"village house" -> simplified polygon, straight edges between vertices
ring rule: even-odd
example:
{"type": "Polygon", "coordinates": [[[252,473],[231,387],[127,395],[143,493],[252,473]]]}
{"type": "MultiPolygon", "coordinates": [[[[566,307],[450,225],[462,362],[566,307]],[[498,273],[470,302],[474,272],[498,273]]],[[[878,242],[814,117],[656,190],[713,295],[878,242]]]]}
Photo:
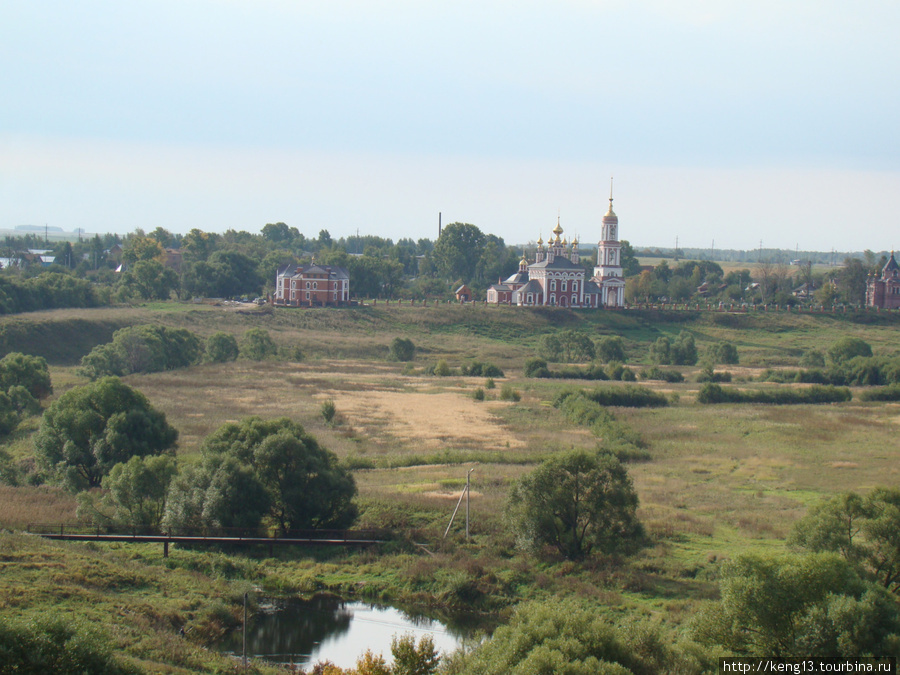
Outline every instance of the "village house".
{"type": "Polygon", "coordinates": [[[350,301],[350,284],[348,271],[341,267],[329,265],[318,265],[314,262],[310,265],[305,266],[287,265],[277,271],[275,290],[273,301],[275,305],[302,307],[318,307],[347,305],[350,301]]]}

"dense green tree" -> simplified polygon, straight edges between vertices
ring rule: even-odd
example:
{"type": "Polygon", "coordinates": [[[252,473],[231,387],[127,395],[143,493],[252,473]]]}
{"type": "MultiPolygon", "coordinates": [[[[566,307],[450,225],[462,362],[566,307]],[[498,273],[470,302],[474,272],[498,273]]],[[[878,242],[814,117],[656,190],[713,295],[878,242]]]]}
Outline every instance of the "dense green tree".
{"type": "Polygon", "coordinates": [[[455,222],[444,227],[440,236],[434,248],[434,259],[438,270],[445,279],[460,279],[464,282],[472,281],[475,277],[476,268],[484,250],[485,236],[477,226],[471,224],[455,222]]]}
{"type": "Polygon", "coordinates": [[[591,361],[596,355],[595,345],[589,336],[581,332],[570,330],[566,330],[553,334],[542,335],[538,344],[538,352],[540,356],[548,361],[570,363],[591,361]]]}
{"type": "Polygon", "coordinates": [[[53,264],[62,266],[68,269],[74,269],[78,262],[71,243],[66,240],[57,250],[53,262],[53,264]]]}
{"type": "Polygon", "coordinates": [[[831,553],[814,553],[801,556],[774,556],[742,555],[722,569],[721,602],[707,609],[695,623],[695,635],[704,642],[719,644],[739,655],[796,658],[818,657],[849,658],[894,655],[900,644],[900,605],[883,589],[863,581],[846,561],[831,553]]]}
{"type": "Polygon", "coordinates": [[[623,363],[627,360],[624,348],[624,344],[622,338],[618,336],[605,336],[598,341],[597,346],[597,356],[601,362],[605,363],[616,362],[623,363]]]}
{"type": "Polygon", "coordinates": [[[268,331],[262,328],[257,327],[246,330],[242,338],[240,344],[240,355],[251,360],[260,361],[276,355],[278,350],[268,331]]]}
{"type": "Polygon", "coordinates": [[[865,304],[866,281],[870,271],[859,258],[848,258],[844,260],[844,265],[837,275],[836,282],[836,289],[838,297],[841,302],[859,306],[865,304]]]}
{"type": "Polygon", "coordinates": [[[145,300],[167,300],[179,288],[179,279],[175,271],[162,265],[158,260],[139,260],[123,272],[118,285],[121,293],[138,297],[145,300]]]}
{"type": "Polygon", "coordinates": [[[193,262],[206,261],[215,249],[221,236],[214,233],[207,233],[195,228],[188,232],[182,239],[182,248],[185,262],[193,262]]]}
{"type": "Polygon", "coordinates": [[[698,360],[698,354],[693,335],[686,331],[681,331],[672,345],[671,354],[673,365],[695,365],[698,360]]]}
{"type": "Polygon", "coordinates": [[[389,351],[392,358],[397,361],[405,362],[412,361],[415,356],[415,346],[411,340],[407,338],[395,337],[390,344],[389,351]]]}
{"type": "Polygon", "coordinates": [[[119,376],[140,372],[155,372],[186,367],[195,363],[199,360],[202,351],[199,339],[189,330],[150,324],[122,328],[114,333],[112,342],[96,347],[81,359],[81,372],[92,379],[112,375],[119,376]]]}
{"type": "Polygon", "coordinates": [[[174,478],[167,494],[163,527],[169,532],[192,533],[212,531],[224,528],[238,528],[244,530],[256,530],[270,508],[269,496],[251,467],[232,456],[204,456],[199,466],[193,466],[174,478]]]}
{"type": "Polygon", "coordinates": [[[155,239],[136,234],[133,234],[127,238],[123,249],[122,260],[130,265],[140,261],[148,261],[161,258],[164,252],[162,247],[159,242],[155,239]]]}
{"type": "Polygon", "coordinates": [[[717,343],[710,347],[709,352],[709,357],[713,364],[739,364],[739,357],[737,349],[733,343],[723,341],[717,343]]]}
{"type": "Polygon", "coordinates": [[[399,637],[395,635],[391,642],[391,651],[393,658],[393,667],[391,671],[392,675],[433,675],[437,673],[440,662],[440,654],[435,645],[431,635],[422,635],[417,646],[414,635],[408,633],[399,637]]]}
{"type": "Polygon", "coordinates": [[[270,420],[253,417],[224,425],[206,439],[201,447],[202,460],[199,468],[172,486],[166,521],[177,527],[256,527],[263,515],[269,515],[282,530],[347,526],[356,518],[356,508],[352,501],[356,488],[351,474],[338,464],[337,457],[323,447],[300,426],[285,418],[270,420]],[[237,513],[231,495],[251,495],[248,513],[237,513]]]}
{"type": "Polygon", "coordinates": [[[42,399],[50,395],[53,390],[48,366],[46,361],[43,357],[26,355],[18,352],[12,352],[0,359],[0,391],[6,391],[15,386],[24,386],[35,399],[42,399]]]}
{"type": "Polygon", "coordinates": [[[285,244],[289,243],[299,236],[299,232],[296,228],[287,226],[284,222],[280,222],[273,224],[266,224],[262,229],[262,235],[265,239],[274,243],[278,243],[285,244]]]}
{"type": "Polygon", "coordinates": [[[672,365],[671,342],[667,336],[661,336],[651,345],[649,353],[651,361],[656,364],[665,365],[672,365]]]}
{"type": "Polygon", "coordinates": [[[94,507],[91,501],[92,493],[84,492],[79,495],[79,513],[83,514],[85,506],[95,522],[158,530],[165,512],[166,498],[170,483],[177,473],[177,466],[174,458],[168,455],[133,457],[126,462],[116,464],[102,480],[102,486],[107,492],[101,502],[101,510],[94,507]]]}
{"type": "Polygon", "coordinates": [[[232,361],[236,360],[239,355],[239,347],[236,339],[233,334],[222,332],[216,332],[209,336],[206,343],[205,356],[205,361],[213,363],[218,363],[232,361]]]}
{"type": "Polygon", "coordinates": [[[154,409],[144,395],[129,387],[114,377],[107,377],[87,385],[72,388],[51,404],[44,414],[34,441],[35,457],[40,467],[71,489],[76,490],[100,486],[103,477],[117,464],[136,456],[158,455],[171,450],[177,439],[177,431],[168,424],[164,414],[154,409]]]}
{"type": "Polygon", "coordinates": [[[663,625],[649,622],[611,621],[598,612],[596,605],[586,602],[554,599],[542,602],[525,602],[518,605],[510,620],[469,653],[459,651],[449,656],[445,671],[450,675],[476,674],[482,675],[677,675],[715,672],[717,664],[714,655],[689,642],[674,643],[663,625]]]}
{"type": "Polygon", "coordinates": [[[900,595],[900,488],[875,488],[865,497],[853,492],[842,493],[812,508],[795,526],[790,539],[792,543],[814,552],[838,552],[849,562],[857,566],[860,571],[888,590],[900,595]]]}
{"type": "Polygon", "coordinates": [[[860,338],[853,336],[844,336],[832,345],[827,352],[828,356],[832,363],[839,365],[845,364],[853,358],[859,356],[868,357],[872,356],[872,350],[870,345],[860,338]]]}
{"type": "Polygon", "coordinates": [[[609,552],[627,549],[641,538],[642,528],[636,516],[638,498],[626,470],[611,453],[591,453],[583,451],[572,451],[549,458],[514,486],[509,497],[509,513],[519,538],[553,546],[568,559],[577,559],[594,551],[609,552]]]}

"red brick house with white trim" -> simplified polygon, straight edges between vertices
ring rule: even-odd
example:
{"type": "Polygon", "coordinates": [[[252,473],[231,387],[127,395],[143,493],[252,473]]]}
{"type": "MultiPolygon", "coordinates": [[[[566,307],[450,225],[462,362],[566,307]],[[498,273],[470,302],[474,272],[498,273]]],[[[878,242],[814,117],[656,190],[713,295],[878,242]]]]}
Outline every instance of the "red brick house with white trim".
{"type": "Polygon", "coordinates": [[[340,306],[349,304],[350,292],[349,274],[345,268],[328,265],[318,265],[314,263],[307,266],[288,265],[278,270],[276,278],[274,301],[274,305],[305,307],[340,306]]]}

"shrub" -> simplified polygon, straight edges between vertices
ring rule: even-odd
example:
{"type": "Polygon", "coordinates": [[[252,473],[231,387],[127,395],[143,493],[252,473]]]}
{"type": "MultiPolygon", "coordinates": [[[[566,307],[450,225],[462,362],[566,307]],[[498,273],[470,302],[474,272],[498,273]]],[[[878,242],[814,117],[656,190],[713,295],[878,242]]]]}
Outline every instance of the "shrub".
{"type": "Polygon", "coordinates": [[[434,368],[434,375],[442,377],[448,376],[452,374],[449,366],[445,360],[439,360],[434,368]]]}
{"type": "Polygon", "coordinates": [[[474,400],[479,401],[484,401],[485,397],[485,392],[483,388],[479,387],[474,390],[473,395],[474,400]]]}
{"type": "Polygon", "coordinates": [[[484,384],[485,389],[490,390],[494,389],[496,386],[494,379],[492,377],[488,377],[485,382],[485,386],[484,384]]]}
{"type": "Polygon", "coordinates": [[[657,366],[651,368],[642,370],[640,374],[641,379],[659,380],[671,383],[680,383],[685,381],[684,377],[679,371],[662,369],[657,366]]]}
{"type": "Polygon", "coordinates": [[[334,402],[332,399],[328,399],[322,403],[320,410],[323,418],[328,426],[332,425],[336,414],[336,407],[334,402]]]}
{"type": "Polygon", "coordinates": [[[861,392],[858,396],[859,400],[864,401],[896,401],[900,400],[900,385],[894,384],[887,386],[861,392]]]}
{"type": "Polygon", "coordinates": [[[524,367],[524,376],[531,378],[543,378],[549,376],[549,371],[547,367],[547,360],[534,357],[525,360],[524,367]]]}
{"type": "Polygon", "coordinates": [[[120,329],[114,333],[112,342],[98,346],[82,358],[80,371],[92,380],[110,376],[121,376],[134,373],[156,372],[186,367],[198,362],[202,351],[200,342],[196,335],[185,329],[147,324],[120,329]]]}
{"type": "Polygon", "coordinates": [[[739,363],[739,358],[737,349],[734,344],[727,342],[719,342],[712,346],[709,351],[711,357],[714,363],[734,365],[739,363]]]}
{"type": "Polygon", "coordinates": [[[668,405],[668,401],[665,396],[645,387],[633,385],[599,388],[583,392],[585,397],[603,406],[638,407],[663,407],[668,405]]]}
{"type": "Polygon", "coordinates": [[[24,387],[33,398],[40,399],[47,397],[53,392],[49,370],[46,360],[39,356],[31,356],[16,352],[12,352],[0,359],[0,391],[7,391],[12,387],[19,386],[24,387]]]}
{"type": "Polygon", "coordinates": [[[212,363],[216,363],[227,362],[236,360],[239,354],[239,349],[236,338],[231,334],[223,332],[216,332],[207,339],[206,348],[205,361],[212,363]]]}
{"type": "Polygon", "coordinates": [[[389,346],[389,350],[391,358],[397,361],[404,362],[413,361],[415,354],[415,346],[411,340],[406,338],[395,337],[389,346]]]}
{"type": "Polygon", "coordinates": [[[277,354],[277,348],[268,331],[262,328],[257,327],[249,329],[245,332],[241,341],[240,350],[241,355],[251,360],[260,361],[267,359],[277,354]]]}
{"type": "Polygon", "coordinates": [[[110,647],[110,640],[101,635],[91,626],[65,620],[52,615],[42,615],[27,623],[15,622],[0,618],[0,668],[3,672],[16,673],[52,673],[56,675],[80,675],[84,673],[99,675],[123,675],[140,672],[135,669],[118,663],[110,647]]]}
{"type": "Polygon", "coordinates": [[[862,339],[850,336],[844,336],[828,349],[828,356],[833,363],[839,365],[844,363],[855,357],[859,356],[868,357],[872,356],[872,350],[870,345],[862,339]]]}
{"type": "Polygon", "coordinates": [[[696,380],[698,383],[711,382],[731,382],[731,373],[727,372],[715,372],[711,366],[705,366],[697,376],[696,380]]]}
{"type": "Polygon", "coordinates": [[[826,364],[825,361],[825,355],[820,349],[809,349],[802,355],[800,362],[800,366],[806,368],[824,368],[826,364]]]}
{"type": "Polygon", "coordinates": [[[851,401],[851,394],[849,389],[825,385],[814,385],[805,389],[784,389],[745,391],[729,388],[724,388],[714,383],[707,383],[701,389],[698,395],[698,402],[705,404],[728,403],[757,403],[782,405],[789,404],[817,404],[851,401]]]}
{"type": "Polygon", "coordinates": [[[462,376],[483,377],[503,377],[504,373],[500,368],[493,364],[474,361],[466,366],[465,364],[461,369],[462,376]]]}
{"type": "Polygon", "coordinates": [[[597,344],[597,358],[604,363],[615,362],[620,362],[624,363],[627,359],[622,338],[618,336],[605,336],[597,344]]]}
{"type": "Polygon", "coordinates": [[[517,402],[521,399],[519,392],[513,389],[511,385],[505,383],[501,388],[500,395],[500,399],[504,401],[512,401],[517,402]]]}

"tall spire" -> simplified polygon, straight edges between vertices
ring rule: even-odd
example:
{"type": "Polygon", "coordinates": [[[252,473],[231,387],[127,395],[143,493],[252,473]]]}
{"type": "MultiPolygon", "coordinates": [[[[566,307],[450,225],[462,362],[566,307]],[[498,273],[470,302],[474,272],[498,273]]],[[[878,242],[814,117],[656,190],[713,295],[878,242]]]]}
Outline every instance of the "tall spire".
{"type": "Polygon", "coordinates": [[[613,208],[613,176],[610,179],[610,188],[609,207],[608,211],[604,217],[616,217],[613,208]]]}

